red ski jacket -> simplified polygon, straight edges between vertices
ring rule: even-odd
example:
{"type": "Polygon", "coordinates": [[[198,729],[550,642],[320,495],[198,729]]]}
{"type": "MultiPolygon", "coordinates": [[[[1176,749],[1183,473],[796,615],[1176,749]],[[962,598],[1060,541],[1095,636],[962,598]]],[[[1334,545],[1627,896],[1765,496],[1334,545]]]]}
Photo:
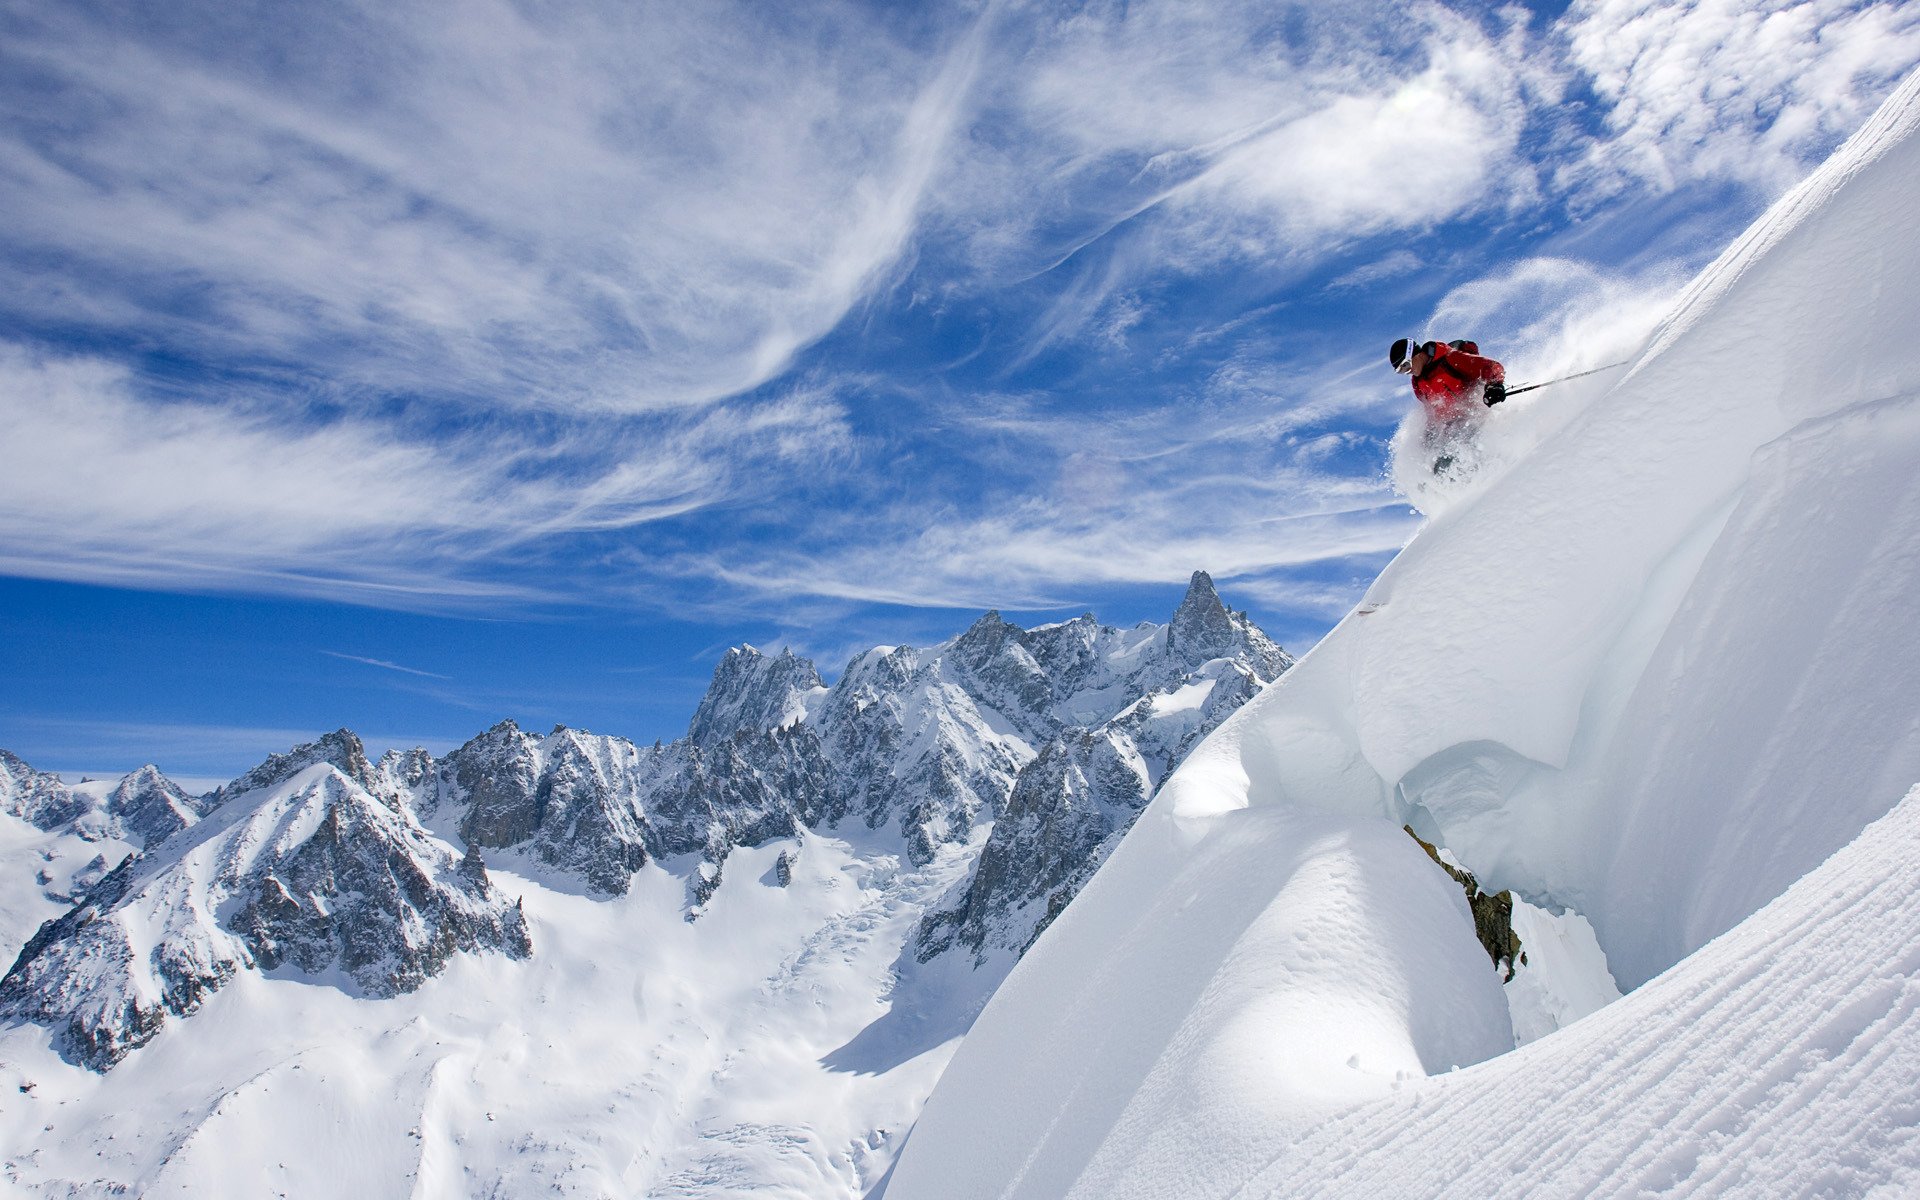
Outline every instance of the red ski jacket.
{"type": "Polygon", "coordinates": [[[1484,386],[1489,381],[1504,381],[1504,366],[1497,361],[1478,355],[1475,342],[1463,342],[1456,345],[1440,342],[1428,342],[1422,347],[1431,358],[1425,371],[1412,379],[1412,386],[1416,397],[1426,408],[1430,418],[1440,421],[1453,421],[1481,409],[1484,386]]]}

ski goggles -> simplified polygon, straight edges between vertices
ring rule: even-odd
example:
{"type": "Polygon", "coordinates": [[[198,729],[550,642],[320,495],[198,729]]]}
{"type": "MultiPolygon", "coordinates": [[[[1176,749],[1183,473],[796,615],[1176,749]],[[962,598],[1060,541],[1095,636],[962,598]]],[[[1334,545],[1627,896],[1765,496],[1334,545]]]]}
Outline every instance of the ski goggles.
{"type": "Polygon", "coordinates": [[[1412,358],[1421,351],[1424,344],[1404,337],[1395,341],[1390,348],[1390,362],[1397,372],[1403,374],[1413,374],[1412,358]]]}

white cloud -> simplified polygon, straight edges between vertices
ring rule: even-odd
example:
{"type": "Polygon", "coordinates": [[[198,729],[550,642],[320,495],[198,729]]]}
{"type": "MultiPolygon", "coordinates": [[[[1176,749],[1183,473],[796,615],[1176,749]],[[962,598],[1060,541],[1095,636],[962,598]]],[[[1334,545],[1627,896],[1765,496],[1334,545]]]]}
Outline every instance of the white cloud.
{"type": "Polygon", "coordinates": [[[7,414],[10,453],[0,477],[0,569],[52,578],[317,594],[398,607],[540,598],[523,585],[472,582],[463,568],[544,535],[631,526],[684,513],[762,488],[772,466],[828,459],[846,444],[845,416],[831,398],[804,390],[752,406],[721,406],[696,416],[608,419],[553,435],[521,425],[494,423],[461,432],[426,433],[364,417],[289,424],[266,410],[142,400],[127,369],[91,358],[47,358],[0,344],[0,406],[7,414]]]}
{"type": "Polygon", "coordinates": [[[287,12],[271,31],[198,6],[154,18],[141,37],[70,14],[45,13],[9,27],[13,87],[0,89],[0,180],[9,185],[9,238],[59,270],[24,280],[14,301],[39,319],[117,320],[198,353],[281,360],[334,386],[451,393],[497,405],[531,404],[639,409],[707,402],[754,386],[782,370],[795,350],[831,328],[904,249],[931,173],[962,109],[977,47],[971,42],[934,64],[832,5],[780,20],[746,7],[515,6],[500,0],[464,0],[452,10],[344,6],[287,12]],[[106,304],[81,300],[75,274],[122,293],[106,304]]]}
{"type": "Polygon", "coordinates": [[[1356,419],[1352,405],[1377,406],[1390,381],[1312,397],[1304,393],[1323,374],[1315,363],[1291,373],[1248,363],[1224,370],[1197,392],[1128,414],[1060,411],[1043,395],[968,396],[951,399],[937,412],[944,443],[961,454],[934,486],[834,515],[815,514],[792,545],[714,548],[678,561],[673,569],[684,576],[717,579],[769,603],[807,596],[941,607],[1048,608],[1071,604],[1091,586],[1181,581],[1198,566],[1222,578],[1325,564],[1398,548],[1414,527],[1364,438],[1340,431],[1356,419]]]}
{"type": "Polygon", "coordinates": [[[1591,77],[1593,89],[1606,102],[1605,135],[1593,141],[1580,161],[1559,172],[1558,187],[1594,202],[1636,181],[1666,190],[1690,181],[1718,179],[1754,184],[1771,194],[1783,190],[1865,119],[1920,56],[1920,8],[1907,4],[1842,0],[1579,0],[1563,19],[1570,64],[1591,77]]]}

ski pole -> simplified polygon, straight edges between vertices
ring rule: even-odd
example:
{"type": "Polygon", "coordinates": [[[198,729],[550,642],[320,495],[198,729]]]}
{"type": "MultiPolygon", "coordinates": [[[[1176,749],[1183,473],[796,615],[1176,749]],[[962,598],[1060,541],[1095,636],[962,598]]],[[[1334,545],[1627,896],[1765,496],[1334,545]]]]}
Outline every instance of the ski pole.
{"type": "Polygon", "coordinates": [[[1621,361],[1577,373],[1557,379],[1506,389],[1505,394],[1508,397],[1608,370],[1629,364],[1633,360],[1621,360],[1621,361]]]}

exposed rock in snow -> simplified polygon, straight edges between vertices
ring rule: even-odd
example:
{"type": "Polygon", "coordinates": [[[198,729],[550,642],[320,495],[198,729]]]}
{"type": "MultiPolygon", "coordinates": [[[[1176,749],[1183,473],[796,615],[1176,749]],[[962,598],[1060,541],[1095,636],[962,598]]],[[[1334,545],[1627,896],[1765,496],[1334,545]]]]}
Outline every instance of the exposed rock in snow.
{"type": "Polygon", "coordinates": [[[977,965],[992,947],[1022,953],[1068,903],[1101,862],[1110,839],[1126,830],[1145,806],[1151,791],[1146,766],[1126,733],[1110,728],[1099,732],[1075,730],[1056,738],[1020,773],[1005,813],[998,821],[958,906],[928,915],[917,935],[916,954],[924,961],[958,944],[971,948],[977,965]]]}
{"type": "Polygon", "coordinates": [[[146,850],[151,850],[201,818],[200,802],[169,779],[154,765],[148,764],[124,777],[107,797],[104,810],[113,823],[112,835],[136,841],[146,850]]]}
{"type": "Polygon", "coordinates": [[[461,835],[470,845],[523,850],[545,865],[573,874],[601,894],[624,894],[632,874],[648,859],[646,832],[635,804],[645,766],[637,747],[625,740],[558,728],[545,738],[523,733],[508,720],[457,750],[446,761],[451,795],[466,797],[469,807],[460,824],[461,835]]]}
{"type": "Polygon", "coordinates": [[[39,829],[49,830],[73,820],[87,811],[90,805],[86,798],[75,793],[54,774],[35,770],[16,756],[0,749],[0,809],[19,817],[39,829]]]}
{"type": "Polygon", "coordinates": [[[1172,661],[1193,671],[1209,660],[1230,657],[1241,659],[1255,675],[1270,681],[1293,663],[1289,656],[1252,623],[1245,612],[1230,612],[1219,597],[1209,573],[1197,570],[1192,576],[1188,591],[1167,629],[1167,649],[1172,661]]]}
{"type": "Polygon", "coordinates": [[[1403,826],[1404,831],[1418,843],[1432,861],[1463,889],[1473,921],[1476,938],[1502,976],[1503,982],[1511,982],[1518,967],[1527,965],[1523,943],[1514,928],[1514,899],[1511,892],[1488,893],[1483,891],[1472,873],[1446,860],[1434,845],[1419,837],[1411,826],[1403,826]]]}
{"type": "Polygon", "coordinates": [[[784,649],[778,657],[768,657],[749,645],[730,649],[723,658],[689,725],[688,739],[697,745],[706,745],[742,732],[767,732],[784,728],[805,717],[809,704],[825,690],[814,664],[784,649]]]}
{"type": "Polygon", "coordinates": [[[544,814],[539,792],[541,765],[538,736],[525,733],[509,718],[472,739],[448,755],[440,770],[452,787],[448,790],[453,801],[466,804],[458,829],[464,842],[490,848],[514,847],[528,841],[540,831],[544,814]]]}
{"type": "Polygon", "coordinates": [[[492,949],[523,958],[530,950],[526,925],[517,908],[493,892],[477,856],[462,861],[434,842],[410,817],[377,799],[332,760],[366,763],[352,734],[339,735],[275,758],[245,778],[271,781],[252,789],[229,787],[214,814],[146,855],[132,856],[94,885],[75,909],[41,927],[0,984],[0,1013],[57,1027],[62,1053],[103,1070],[155,1036],[170,1015],[188,1015],[240,970],[291,965],[311,975],[335,975],[369,995],[383,996],[414,989],[458,951],[492,949]]]}
{"type": "Polygon", "coordinates": [[[52,773],[38,771],[7,751],[0,750],[0,811],[10,812],[40,829],[50,831],[68,827],[68,831],[86,841],[121,840],[151,848],[199,819],[203,802],[182,789],[151,764],[138,768],[109,788],[103,783],[90,781],[71,787],[52,773]]]}
{"type": "Polygon", "coordinates": [[[440,801],[439,781],[433,757],[424,747],[406,750],[391,749],[374,766],[376,785],[375,794],[395,807],[407,807],[420,816],[430,815],[438,809],[440,801]]]}

